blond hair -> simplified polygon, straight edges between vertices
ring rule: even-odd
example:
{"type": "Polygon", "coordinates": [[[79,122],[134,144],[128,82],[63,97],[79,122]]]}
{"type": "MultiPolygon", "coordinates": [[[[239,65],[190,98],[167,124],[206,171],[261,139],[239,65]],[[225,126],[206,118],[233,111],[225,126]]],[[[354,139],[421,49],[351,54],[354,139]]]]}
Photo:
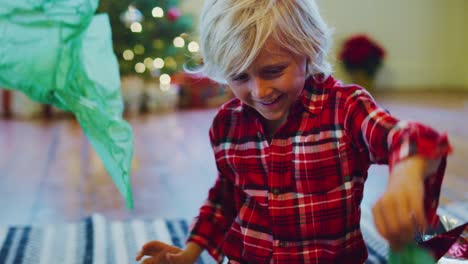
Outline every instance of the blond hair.
{"type": "Polygon", "coordinates": [[[203,65],[200,70],[210,78],[221,83],[226,83],[227,78],[238,74],[248,69],[267,41],[273,41],[281,48],[295,55],[308,57],[308,73],[313,75],[320,74],[329,75],[332,68],[326,59],[331,43],[331,31],[320,16],[315,0],[205,0],[201,13],[200,26],[200,34],[201,54],[203,58],[203,65]]]}

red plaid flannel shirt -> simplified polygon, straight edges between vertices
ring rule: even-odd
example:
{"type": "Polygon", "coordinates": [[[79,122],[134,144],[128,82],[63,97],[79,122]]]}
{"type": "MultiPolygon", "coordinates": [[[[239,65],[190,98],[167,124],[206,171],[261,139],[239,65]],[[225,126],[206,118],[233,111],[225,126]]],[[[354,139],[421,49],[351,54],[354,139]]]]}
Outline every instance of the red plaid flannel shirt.
{"type": "Polygon", "coordinates": [[[298,100],[292,107],[286,123],[276,132],[271,142],[266,141],[258,112],[234,99],[222,106],[214,119],[209,133],[218,169],[218,177],[192,226],[188,241],[192,241],[202,246],[220,263],[225,255],[231,260],[243,263],[362,263],[367,259],[367,250],[360,231],[360,205],[368,169],[371,163],[386,164],[390,166],[409,156],[417,154],[430,158],[443,160],[437,173],[428,177],[425,183],[425,205],[428,218],[434,219],[448,152],[450,148],[446,135],[441,135],[422,124],[400,121],[378,106],[366,91],[355,85],[344,86],[330,76],[323,83],[318,83],[309,78],[298,100]]]}

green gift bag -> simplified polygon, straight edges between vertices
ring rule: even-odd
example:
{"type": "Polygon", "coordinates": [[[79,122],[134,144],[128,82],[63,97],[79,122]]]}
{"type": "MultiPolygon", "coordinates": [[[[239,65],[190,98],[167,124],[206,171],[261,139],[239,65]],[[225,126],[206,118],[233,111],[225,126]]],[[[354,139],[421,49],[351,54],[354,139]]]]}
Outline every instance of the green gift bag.
{"type": "Polygon", "coordinates": [[[130,169],[133,152],[133,135],[131,127],[122,117],[123,106],[120,90],[120,79],[117,60],[113,52],[109,19],[106,14],[94,15],[99,0],[63,0],[59,1],[45,0],[19,0],[11,1],[1,0],[0,15],[0,87],[22,91],[32,99],[39,102],[53,105],[74,114],[126,202],[127,208],[133,208],[133,202],[130,181],[130,169]]]}

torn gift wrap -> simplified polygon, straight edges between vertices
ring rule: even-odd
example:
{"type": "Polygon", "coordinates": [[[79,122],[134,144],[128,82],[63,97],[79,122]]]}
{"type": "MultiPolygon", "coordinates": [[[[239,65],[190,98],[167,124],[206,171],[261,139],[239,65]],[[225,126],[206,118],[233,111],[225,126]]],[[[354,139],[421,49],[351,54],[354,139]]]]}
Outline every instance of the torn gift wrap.
{"type": "Polygon", "coordinates": [[[398,251],[390,250],[388,264],[410,264],[414,263],[435,264],[437,260],[437,264],[452,263],[463,263],[468,260],[467,241],[468,223],[463,223],[456,219],[446,216],[438,216],[439,220],[438,225],[433,228],[431,227],[425,232],[416,237],[416,242],[406,245],[402,250],[398,251]]]}
{"type": "Polygon", "coordinates": [[[112,48],[110,23],[107,14],[94,15],[99,0],[81,0],[43,1],[16,0],[14,1],[3,1],[0,7],[0,38],[2,42],[0,49],[0,87],[21,91],[34,100],[41,103],[50,104],[63,110],[70,111],[74,114],[126,202],[127,208],[133,208],[133,202],[130,181],[130,167],[133,154],[133,133],[131,127],[122,117],[123,106],[120,90],[120,79],[117,60],[112,48]]]}

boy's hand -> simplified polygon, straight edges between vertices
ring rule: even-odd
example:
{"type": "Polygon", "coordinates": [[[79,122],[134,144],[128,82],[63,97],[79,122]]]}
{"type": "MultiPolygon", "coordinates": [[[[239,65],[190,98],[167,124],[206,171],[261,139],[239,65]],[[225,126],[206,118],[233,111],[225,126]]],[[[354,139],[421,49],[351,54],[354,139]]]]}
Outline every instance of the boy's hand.
{"type": "Polygon", "coordinates": [[[416,232],[424,230],[427,225],[424,208],[424,178],[426,174],[426,160],[418,156],[408,158],[395,165],[390,175],[388,185],[386,190],[382,197],[377,201],[373,208],[373,214],[374,220],[377,230],[390,244],[391,248],[398,250],[407,242],[412,241],[416,232]]]}
{"type": "Polygon", "coordinates": [[[146,259],[141,264],[193,264],[197,258],[192,255],[177,247],[169,245],[159,241],[150,241],[143,246],[141,250],[137,255],[136,260],[139,261],[145,256],[151,257],[146,259]]]}

